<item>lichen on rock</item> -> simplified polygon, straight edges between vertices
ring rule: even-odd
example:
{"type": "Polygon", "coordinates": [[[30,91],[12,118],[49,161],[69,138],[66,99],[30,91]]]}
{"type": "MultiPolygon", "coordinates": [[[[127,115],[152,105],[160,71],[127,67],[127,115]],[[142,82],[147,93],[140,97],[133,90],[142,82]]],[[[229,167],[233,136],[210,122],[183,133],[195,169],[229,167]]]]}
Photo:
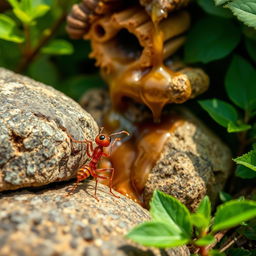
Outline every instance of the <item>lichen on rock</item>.
{"type": "Polygon", "coordinates": [[[23,76],[14,73],[4,69],[0,69],[0,145],[0,191],[30,186],[41,186],[56,181],[67,180],[73,177],[78,167],[86,161],[85,149],[84,145],[71,145],[66,133],[72,134],[75,138],[80,139],[87,138],[93,140],[98,130],[97,125],[91,116],[86,112],[75,102],[63,94],[50,87],[23,76]]]}

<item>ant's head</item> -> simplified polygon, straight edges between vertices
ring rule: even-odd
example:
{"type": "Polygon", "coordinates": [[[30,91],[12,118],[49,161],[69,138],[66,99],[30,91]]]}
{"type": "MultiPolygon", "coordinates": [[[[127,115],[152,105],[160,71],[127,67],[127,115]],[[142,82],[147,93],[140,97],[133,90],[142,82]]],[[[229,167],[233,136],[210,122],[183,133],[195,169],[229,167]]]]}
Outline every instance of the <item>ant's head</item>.
{"type": "Polygon", "coordinates": [[[108,135],[101,133],[95,138],[95,141],[98,145],[103,147],[107,147],[109,146],[111,142],[111,139],[108,135]]]}
{"type": "MultiPolygon", "coordinates": [[[[111,135],[107,135],[103,133],[102,133],[104,128],[102,126],[100,130],[100,131],[96,138],[95,139],[95,143],[96,141],[97,145],[104,147],[108,147],[110,145],[111,141],[111,136],[119,135],[120,134],[124,134],[128,135],[130,134],[126,131],[123,131],[115,133],[109,134],[111,135]]],[[[113,144],[115,143],[115,141],[121,140],[119,139],[121,138],[116,138],[113,144]]]]}

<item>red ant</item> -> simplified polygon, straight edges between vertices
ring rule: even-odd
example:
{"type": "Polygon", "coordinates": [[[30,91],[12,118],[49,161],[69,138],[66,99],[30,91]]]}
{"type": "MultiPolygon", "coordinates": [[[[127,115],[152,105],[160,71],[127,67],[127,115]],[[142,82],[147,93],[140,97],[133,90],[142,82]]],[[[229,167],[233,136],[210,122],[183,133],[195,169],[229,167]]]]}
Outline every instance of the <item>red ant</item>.
{"type": "Polygon", "coordinates": [[[68,135],[68,136],[73,142],[78,143],[84,143],[88,144],[88,146],[86,152],[87,156],[91,159],[88,165],[85,165],[81,167],[78,171],[76,175],[77,180],[70,191],[67,196],[68,196],[74,192],[74,191],[77,187],[80,181],[82,181],[91,176],[94,178],[96,183],[94,197],[99,201],[96,195],[97,188],[98,182],[98,178],[105,179],[109,179],[109,185],[110,193],[114,196],[120,198],[112,192],[112,182],[114,175],[114,168],[104,168],[98,169],[97,167],[100,160],[102,156],[107,157],[111,155],[104,152],[103,153],[103,148],[106,147],[110,146],[110,153],[111,153],[113,145],[118,141],[122,139],[120,138],[115,138],[114,142],[111,145],[111,137],[117,135],[121,134],[125,134],[129,136],[129,133],[126,131],[122,131],[114,133],[107,135],[102,133],[104,128],[102,127],[100,130],[99,134],[96,136],[95,141],[97,145],[94,149],[93,146],[92,141],[86,139],[81,141],[77,140],[75,140],[72,136],[68,135]],[[99,172],[104,172],[109,170],[111,172],[111,176],[109,177],[98,175],[99,172]]]}

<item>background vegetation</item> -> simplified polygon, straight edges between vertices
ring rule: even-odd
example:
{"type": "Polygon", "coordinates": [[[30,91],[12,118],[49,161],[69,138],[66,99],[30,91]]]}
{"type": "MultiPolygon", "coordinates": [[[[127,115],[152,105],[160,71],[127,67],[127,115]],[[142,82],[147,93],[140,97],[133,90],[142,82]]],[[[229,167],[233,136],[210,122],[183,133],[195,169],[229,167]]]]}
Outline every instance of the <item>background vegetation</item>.
{"type": "MultiPolygon", "coordinates": [[[[198,248],[201,255],[222,255],[219,251],[211,250],[214,246],[229,255],[256,255],[254,243],[249,241],[256,241],[256,221],[244,222],[255,216],[255,201],[245,201],[245,197],[255,200],[254,190],[256,178],[256,125],[256,0],[196,0],[187,8],[192,16],[192,24],[186,44],[178,54],[182,56],[183,60],[190,65],[200,66],[209,74],[211,81],[210,89],[197,100],[185,103],[227,142],[233,151],[234,159],[234,173],[231,177],[225,190],[220,193],[220,202],[225,203],[217,209],[214,221],[211,216],[211,206],[207,197],[203,200],[196,213],[191,215],[186,208],[175,199],[159,192],[155,193],[151,206],[152,220],[149,231],[140,227],[130,233],[129,237],[144,244],[143,240],[134,238],[141,232],[148,235],[164,232],[161,222],[169,222],[171,229],[166,231],[167,243],[156,243],[146,244],[162,247],[169,247],[189,243],[198,248]],[[179,209],[181,214],[184,218],[173,217],[172,212],[166,212],[164,205],[173,205],[172,210],[179,209]],[[238,238],[243,241],[242,247],[235,246],[234,240],[238,238]],[[223,237],[222,242],[216,245],[217,236],[223,237]],[[152,228],[154,221],[160,222],[156,229],[152,228]],[[221,225],[229,220],[229,226],[221,225]],[[242,224],[239,228],[233,229],[237,224],[242,224]]],[[[76,1],[52,0],[8,0],[11,8],[0,14],[0,66],[5,67],[24,74],[44,83],[51,85],[77,100],[85,91],[92,87],[98,87],[104,84],[99,75],[93,60],[89,59],[90,46],[87,41],[70,41],[65,32],[65,18],[70,7],[76,1]]],[[[156,241],[152,238],[146,241],[156,241]]]]}

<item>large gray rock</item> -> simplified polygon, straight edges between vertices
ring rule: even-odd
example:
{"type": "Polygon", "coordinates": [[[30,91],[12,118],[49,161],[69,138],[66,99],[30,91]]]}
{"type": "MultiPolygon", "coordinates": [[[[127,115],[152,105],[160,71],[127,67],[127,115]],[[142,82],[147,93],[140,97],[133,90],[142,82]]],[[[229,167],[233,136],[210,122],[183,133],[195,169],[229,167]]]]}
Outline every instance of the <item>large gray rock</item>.
{"type": "MultiPolygon", "coordinates": [[[[153,192],[156,188],[160,190],[176,197],[190,209],[195,210],[203,197],[207,194],[211,197],[213,203],[215,202],[217,195],[223,188],[232,166],[231,153],[228,147],[212,132],[199,120],[185,108],[179,108],[171,106],[168,110],[168,115],[171,115],[178,120],[171,124],[174,128],[165,142],[163,149],[149,174],[143,191],[144,202],[148,205],[153,192]]],[[[110,101],[107,92],[102,90],[93,90],[88,92],[81,98],[81,104],[97,121],[101,125],[103,125],[104,116],[109,111],[110,105],[110,101]]],[[[132,133],[133,123],[141,122],[145,122],[151,115],[150,111],[140,104],[131,103],[124,113],[122,117],[118,116],[115,117],[121,125],[120,129],[125,129],[132,133]]],[[[117,171],[122,173],[122,170],[117,171]]],[[[144,179],[142,174],[141,179],[144,179]]],[[[133,161],[136,162],[138,158],[133,161]]],[[[140,182],[139,178],[136,179],[140,182]]]]}
{"type": "Polygon", "coordinates": [[[67,136],[67,132],[71,134],[77,139],[81,139],[85,138],[93,140],[97,133],[98,129],[97,125],[91,116],[86,112],[75,102],[61,93],[50,87],[28,78],[0,68],[0,165],[0,191],[17,189],[21,187],[36,186],[41,186],[56,181],[67,180],[73,177],[78,167],[87,160],[85,152],[86,145],[70,145],[70,141],[67,136]]]}
{"type": "Polygon", "coordinates": [[[82,183],[72,196],[66,197],[67,193],[67,186],[59,186],[50,190],[31,192],[25,190],[13,193],[6,193],[0,197],[0,255],[5,256],[9,255],[16,256],[24,255],[35,256],[115,256],[152,256],[156,255],[177,256],[186,256],[190,254],[186,247],[180,247],[166,251],[154,250],[139,246],[124,238],[124,235],[134,226],[144,221],[149,220],[149,213],[139,205],[135,203],[131,200],[121,195],[120,198],[116,198],[109,194],[109,188],[103,185],[99,185],[97,194],[99,199],[98,203],[93,196],[95,183],[91,181],[82,183]]]}

